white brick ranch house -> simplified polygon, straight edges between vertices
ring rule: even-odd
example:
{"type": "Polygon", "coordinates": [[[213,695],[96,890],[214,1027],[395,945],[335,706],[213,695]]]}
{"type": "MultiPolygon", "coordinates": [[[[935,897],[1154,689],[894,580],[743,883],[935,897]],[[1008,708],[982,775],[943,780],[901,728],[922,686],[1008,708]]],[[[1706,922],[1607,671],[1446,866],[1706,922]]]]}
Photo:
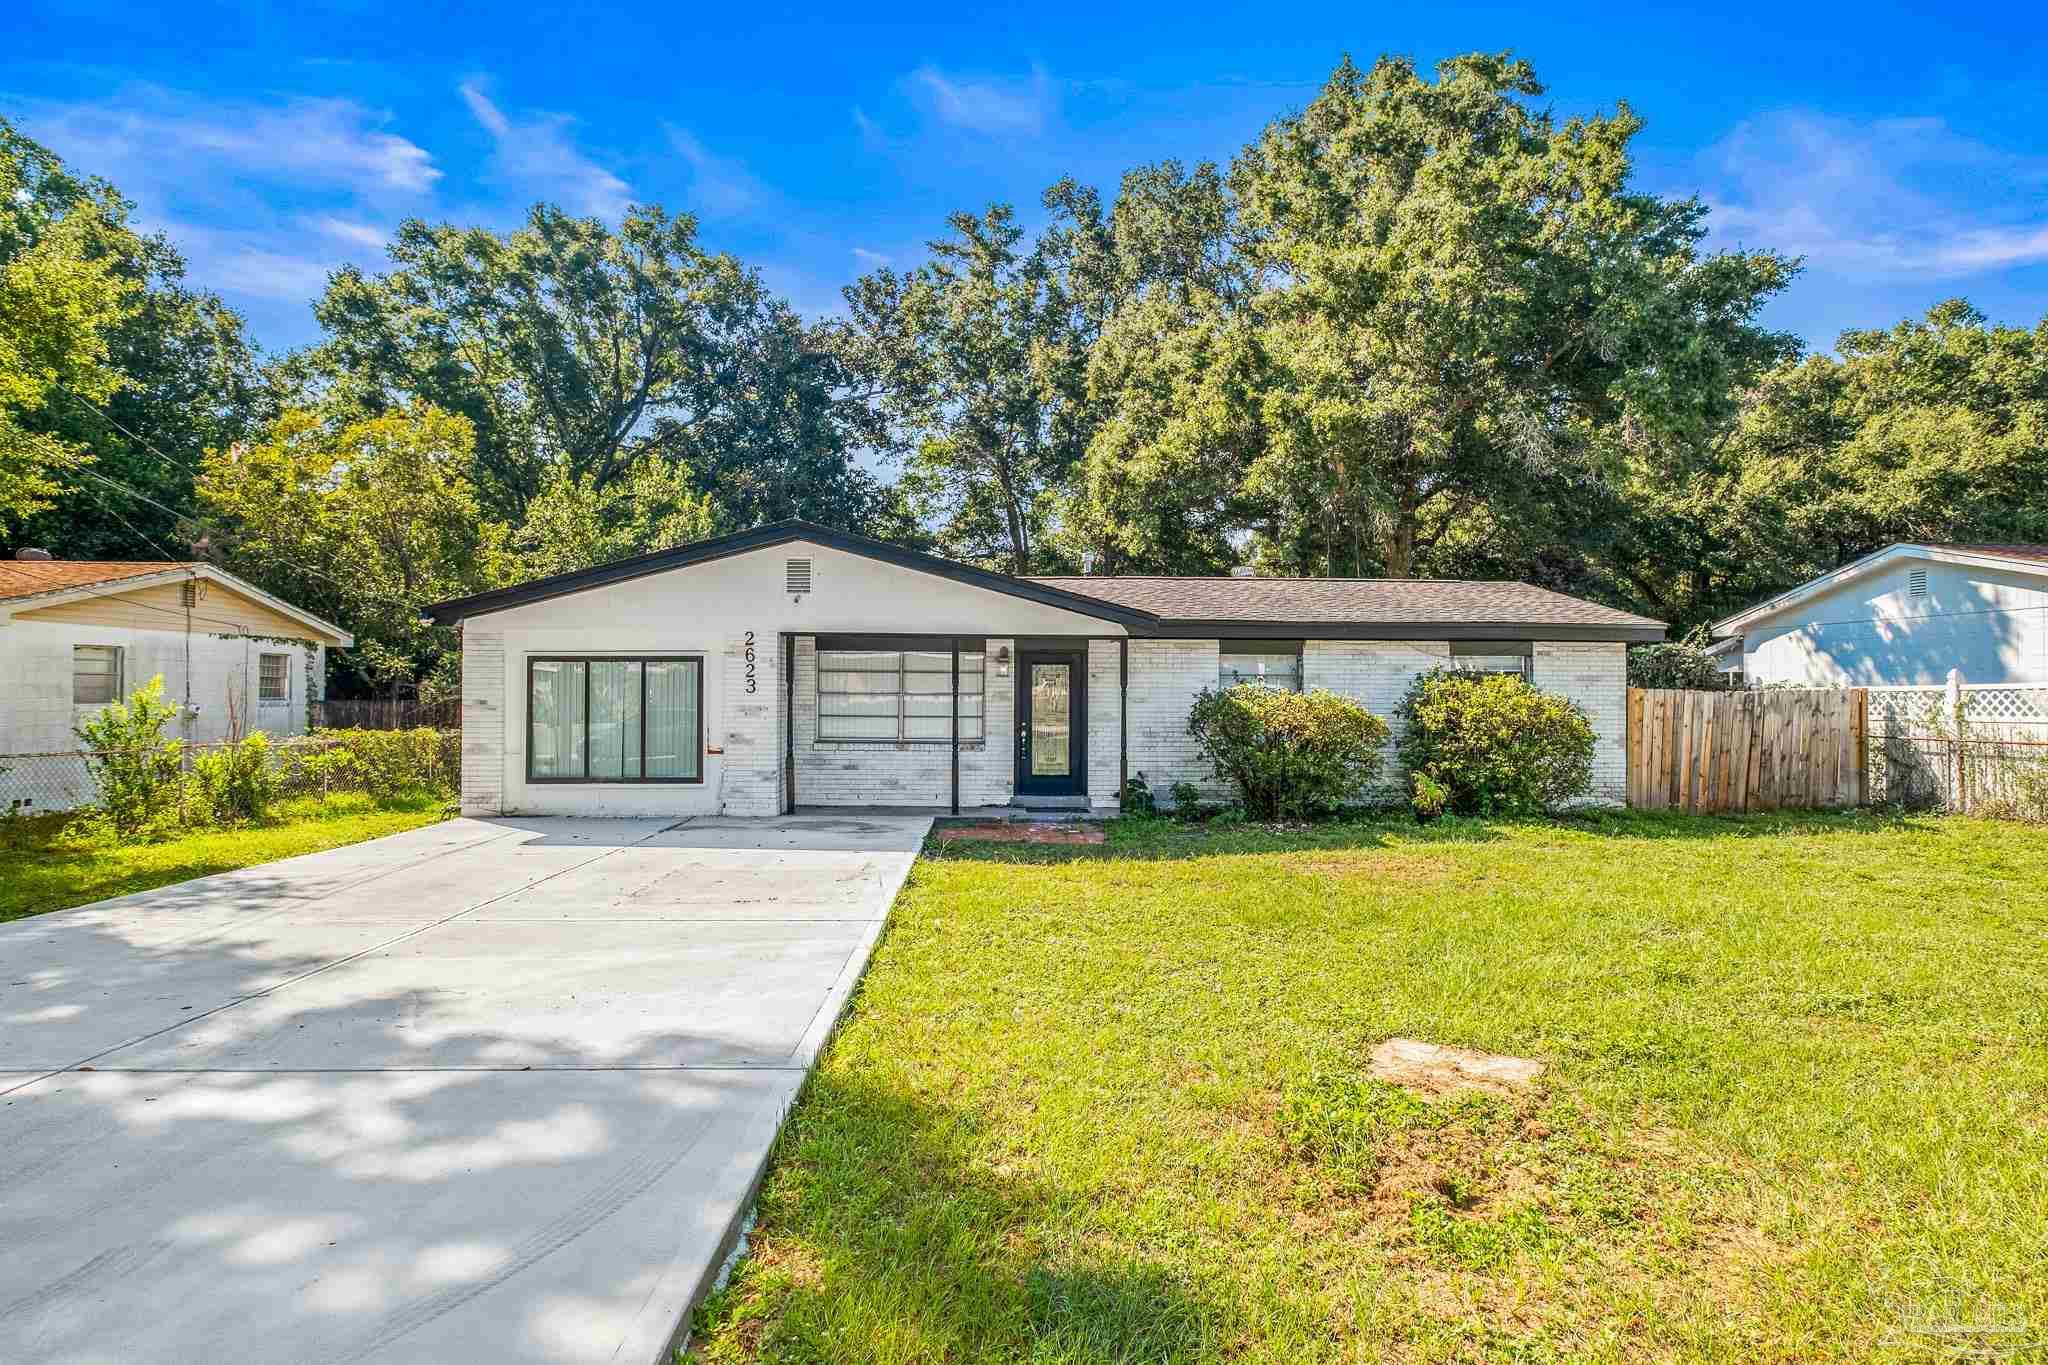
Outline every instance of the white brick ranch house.
{"type": "Polygon", "coordinates": [[[795,520],[433,606],[430,616],[463,631],[463,811],[471,813],[772,815],[809,807],[911,806],[941,810],[1009,805],[1113,808],[1127,777],[1142,773],[1156,793],[1183,779],[1218,791],[1185,728],[1199,691],[1245,677],[1350,695],[1388,719],[1414,675],[1437,666],[1514,670],[1584,706],[1596,730],[1595,795],[1624,798],[1625,645],[1663,639],[1663,623],[1520,583],[1415,580],[1008,576],[795,520]]]}

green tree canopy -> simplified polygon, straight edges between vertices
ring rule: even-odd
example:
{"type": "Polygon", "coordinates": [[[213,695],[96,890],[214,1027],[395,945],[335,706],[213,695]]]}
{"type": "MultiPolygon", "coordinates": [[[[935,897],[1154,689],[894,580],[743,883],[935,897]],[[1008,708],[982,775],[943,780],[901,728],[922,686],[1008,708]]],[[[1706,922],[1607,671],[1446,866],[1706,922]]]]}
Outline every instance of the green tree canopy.
{"type": "Polygon", "coordinates": [[[420,623],[424,605],[484,588],[489,555],[503,532],[485,522],[465,474],[474,455],[474,432],[467,419],[422,404],[369,418],[341,420],[298,408],[282,413],[260,440],[208,453],[197,488],[218,555],[235,571],[307,609],[348,626],[358,643],[345,665],[369,685],[396,695],[415,685],[455,650],[453,630],[420,623]]]}
{"type": "Polygon", "coordinates": [[[0,523],[18,522],[52,504],[64,473],[90,460],[88,449],[51,431],[45,417],[66,388],[87,402],[104,402],[120,387],[123,377],[110,358],[110,336],[135,313],[136,281],[123,268],[124,247],[134,238],[125,226],[126,205],[108,184],[70,176],[57,157],[0,119],[0,523]]]}
{"type": "Polygon", "coordinates": [[[872,479],[852,463],[868,410],[852,397],[832,353],[735,258],[700,248],[694,220],[652,206],[630,209],[617,229],[541,204],[510,234],[409,220],[389,248],[394,269],[378,276],[347,268],[337,273],[315,311],[328,336],[306,366],[333,402],[369,415],[424,401],[468,418],[478,435],[471,477],[486,510],[513,523],[560,477],[600,488],[650,458],[685,466],[735,524],[795,514],[842,526],[859,521],[881,497],[872,479]]]}
{"type": "Polygon", "coordinates": [[[1177,311],[1145,291],[1122,324],[1169,362],[1148,367],[1155,412],[1121,411],[1091,453],[1088,489],[1121,537],[1143,543],[1124,509],[1188,503],[1185,490],[1199,490],[1217,509],[1234,500],[1260,555],[1277,570],[1406,574],[1465,518],[1518,488],[1620,459],[1674,461],[1732,417],[1736,393],[1795,343],[1754,326],[1756,309],[1789,279],[1793,264],[1773,254],[1701,255],[1704,208],[1630,191],[1627,146],[1641,126],[1630,112],[1560,123],[1528,102],[1543,92],[1526,62],[1477,53],[1443,62],[1431,82],[1404,59],[1384,58],[1363,73],[1346,61],[1304,112],[1277,122],[1232,167],[1222,231],[1248,288],[1241,294],[1190,287],[1177,311]]]}

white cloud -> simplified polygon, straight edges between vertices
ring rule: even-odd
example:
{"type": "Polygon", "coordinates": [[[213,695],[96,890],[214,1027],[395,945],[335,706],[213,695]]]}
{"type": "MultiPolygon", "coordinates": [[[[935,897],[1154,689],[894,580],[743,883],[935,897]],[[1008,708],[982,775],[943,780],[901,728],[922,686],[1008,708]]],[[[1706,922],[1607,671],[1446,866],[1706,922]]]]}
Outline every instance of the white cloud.
{"type": "Polygon", "coordinates": [[[301,218],[301,224],[327,237],[362,247],[381,250],[387,243],[391,234],[388,230],[372,224],[357,222],[330,215],[317,215],[301,218]]]}
{"type": "Polygon", "coordinates": [[[2048,214],[2040,191],[2048,164],[2003,152],[1959,135],[1940,119],[1896,119],[1859,123],[1804,111],[1787,111],[1743,123],[1705,154],[1703,163],[1711,185],[1702,195],[1713,211],[1709,222],[1720,242],[1805,256],[1811,271],[1858,280],[1945,279],[2048,260],[2048,214]]]}
{"type": "MultiPolygon", "coordinates": [[[[941,122],[963,130],[993,136],[1037,136],[1057,109],[1057,94],[1045,69],[1035,66],[1025,80],[952,76],[927,63],[905,77],[905,86],[912,99],[941,122]]],[[[865,115],[856,110],[856,121],[865,123],[865,115]]]]}
{"type": "Polygon", "coordinates": [[[891,258],[884,254],[857,245],[851,248],[853,256],[862,265],[872,267],[885,267],[891,264],[891,258]]]}
{"type": "Polygon", "coordinates": [[[687,130],[669,125],[665,130],[671,146],[691,169],[689,193],[691,205],[707,218],[728,218],[742,215],[774,198],[772,193],[739,162],[715,155],[687,130]]]}
{"type": "Polygon", "coordinates": [[[569,134],[574,121],[564,114],[533,113],[519,119],[506,114],[486,93],[480,80],[472,79],[459,85],[460,94],[477,121],[495,141],[494,170],[499,178],[520,189],[558,200],[575,212],[605,218],[618,218],[631,201],[628,183],[582,154],[569,134]]]}
{"type": "Polygon", "coordinates": [[[125,189],[167,178],[232,177],[369,194],[420,195],[443,176],[428,152],[404,137],[383,130],[390,117],[347,99],[296,98],[273,104],[239,100],[215,100],[147,87],[134,87],[107,99],[82,103],[31,105],[24,124],[74,165],[107,176],[125,189]]]}

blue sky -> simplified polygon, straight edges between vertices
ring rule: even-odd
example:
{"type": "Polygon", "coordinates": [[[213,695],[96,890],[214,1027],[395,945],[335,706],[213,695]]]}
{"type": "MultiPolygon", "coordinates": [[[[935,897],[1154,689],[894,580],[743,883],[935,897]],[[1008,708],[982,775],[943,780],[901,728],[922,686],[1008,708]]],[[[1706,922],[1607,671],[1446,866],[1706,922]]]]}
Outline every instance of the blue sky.
{"type": "Polygon", "coordinates": [[[636,198],[697,213],[706,245],[736,252],[807,313],[835,309],[840,286],[874,264],[912,264],[949,210],[1004,200],[1032,210],[1045,183],[1068,173],[1111,190],[1124,167],[1166,157],[1227,159],[1273,116],[1304,104],[1343,53],[1407,52],[1426,64],[1462,50],[1511,48],[1533,61],[1559,114],[1606,111],[1625,98],[1649,123],[1637,145],[1640,184],[1666,194],[1699,194],[1715,207],[1716,241],[1805,254],[1809,267],[1768,318],[1825,349],[1843,327],[1887,325],[1960,293],[1998,320],[2032,325],[2048,314],[2048,23],[2040,7],[1855,5],[1482,7],[1183,3],[977,10],[974,6],[705,7],[670,5],[625,9],[525,4],[228,6],[17,1],[0,14],[0,110],[83,169],[108,176],[187,252],[195,282],[228,297],[272,350],[314,338],[309,302],[338,263],[376,264],[388,229],[409,215],[511,227],[536,198],[611,217],[636,198]]]}

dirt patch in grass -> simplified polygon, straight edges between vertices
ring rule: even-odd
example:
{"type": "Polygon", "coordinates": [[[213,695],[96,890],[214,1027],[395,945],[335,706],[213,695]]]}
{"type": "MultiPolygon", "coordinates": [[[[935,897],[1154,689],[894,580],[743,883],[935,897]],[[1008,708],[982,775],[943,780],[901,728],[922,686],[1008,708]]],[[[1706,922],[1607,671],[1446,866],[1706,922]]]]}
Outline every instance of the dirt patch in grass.
{"type": "Polygon", "coordinates": [[[1308,875],[1349,881],[1380,882],[1403,885],[1440,882],[1450,879],[1456,867],[1450,858],[1436,855],[1403,853],[1318,851],[1299,855],[1290,862],[1287,870],[1308,875]]]}

